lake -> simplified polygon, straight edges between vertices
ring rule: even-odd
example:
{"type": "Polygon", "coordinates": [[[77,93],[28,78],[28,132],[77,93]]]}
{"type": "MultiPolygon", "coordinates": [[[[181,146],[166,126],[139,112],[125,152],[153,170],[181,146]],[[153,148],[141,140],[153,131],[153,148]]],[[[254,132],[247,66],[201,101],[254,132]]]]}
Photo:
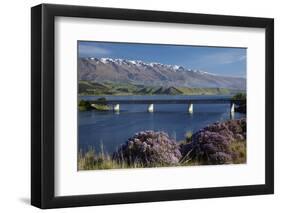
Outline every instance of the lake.
{"type": "MultiPolygon", "coordinates": [[[[110,153],[114,152],[119,145],[126,142],[126,140],[137,132],[146,130],[163,131],[167,132],[169,136],[173,138],[177,141],[183,141],[187,132],[195,132],[208,125],[218,121],[222,121],[230,119],[230,104],[195,104],[193,107],[194,112],[192,114],[188,113],[188,106],[184,104],[154,104],[154,112],[151,113],[147,112],[147,105],[143,104],[137,104],[135,105],[120,105],[120,112],[106,111],[99,111],[93,110],[91,111],[79,112],[78,139],[78,149],[84,151],[91,147],[99,152],[102,145],[106,152],[110,153]]],[[[90,100],[94,100],[101,97],[106,97],[107,100],[125,100],[129,99],[136,100],[149,99],[153,100],[166,99],[207,99],[228,98],[232,96],[202,96],[181,96],[155,95],[153,96],[80,96],[79,99],[90,100]]],[[[247,115],[235,112],[234,118],[237,119],[247,115]]]]}

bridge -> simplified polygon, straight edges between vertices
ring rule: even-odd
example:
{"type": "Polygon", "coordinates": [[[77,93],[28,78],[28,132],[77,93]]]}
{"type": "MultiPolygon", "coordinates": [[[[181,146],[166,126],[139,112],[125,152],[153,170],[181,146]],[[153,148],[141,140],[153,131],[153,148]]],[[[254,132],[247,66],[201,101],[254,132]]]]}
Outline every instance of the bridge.
{"type": "Polygon", "coordinates": [[[120,111],[120,106],[125,104],[126,105],[131,104],[135,105],[136,104],[147,104],[148,106],[147,111],[150,112],[154,112],[154,104],[183,104],[188,105],[188,111],[189,113],[193,113],[193,109],[195,104],[229,104],[230,106],[230,112],[234,114],[235,106],[236,105],[238,105],[245,104],[246,100],[233,100],[230,98],[220,98],[218,99],[169,99],[171,100],[164,99],[160,99],[154,100],[150,99],[136,100],[129,99],[125,100],[98,100],[90,101],[92,105],[93,104],[101,104],[112,105],[113,107],[113,111],[120,111]]]}

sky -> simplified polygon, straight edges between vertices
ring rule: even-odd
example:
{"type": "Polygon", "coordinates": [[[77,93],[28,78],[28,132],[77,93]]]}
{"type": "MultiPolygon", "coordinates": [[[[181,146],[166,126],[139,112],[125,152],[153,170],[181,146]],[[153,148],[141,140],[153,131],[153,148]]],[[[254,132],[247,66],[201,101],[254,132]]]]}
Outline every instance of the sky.
{"type": "Polygon", "coordinates": [[[166,64],[182,66],[186,68],[200,70],[219,75],[241,77],[246,77],[246,55],[247,49],[245,48],[218,47],[196,46],[181,45],[151,44],[127,43],[105,42],[83,41],[78,41],[78,53],[80,58],[86,57],[105,58],[136,60],[140,60],[146,62],[146,63],[155,62],[166,64]]]}

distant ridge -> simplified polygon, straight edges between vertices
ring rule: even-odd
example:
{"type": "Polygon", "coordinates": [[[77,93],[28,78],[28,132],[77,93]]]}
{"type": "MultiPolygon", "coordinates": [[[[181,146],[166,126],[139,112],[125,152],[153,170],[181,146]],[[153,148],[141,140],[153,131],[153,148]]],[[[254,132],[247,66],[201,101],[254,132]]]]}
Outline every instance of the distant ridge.
{"type": "Polygon", "coordinates": [[[167,89],[170,87],[171,93],[175,93],[179,92],[175,87],[204,88],[223,88],[245,90],[246,88],[246,78],[223,76],[217,75],[200,70],[195,70],[189,69],[176,65],[170,65],[158,63],[148,63],[141,61],[128,60],[124,59],[99,58],[79,58],[78,61],[79,80],[88,81],[103,82],[110,81],[108,82],[122,83],[137,84],[153,86],[161,86],[167,89]]]}

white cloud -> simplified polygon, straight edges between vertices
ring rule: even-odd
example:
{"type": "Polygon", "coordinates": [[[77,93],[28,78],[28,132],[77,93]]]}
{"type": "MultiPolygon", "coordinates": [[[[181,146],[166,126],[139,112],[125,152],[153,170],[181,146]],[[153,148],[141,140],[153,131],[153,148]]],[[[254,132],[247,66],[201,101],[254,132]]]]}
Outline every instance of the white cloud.
{"type": "Polygon", "coordinates": [[[224,52],[222,53],[217,53],[204,56],[200,59],[201,63],[216,64],[231,64],[237,62],[246,60],[246,55],[242,55],[238,53],[234,52],[224,52]]]}
{"type": "Polygon", "coordinates": [[[86,45],[80,44],[79,49],[79,55],[83,57],[87,56],[88,57],[96,57],[105,56],[111,54],[111,51],[107,49],[91,45],[86,45]]]}

